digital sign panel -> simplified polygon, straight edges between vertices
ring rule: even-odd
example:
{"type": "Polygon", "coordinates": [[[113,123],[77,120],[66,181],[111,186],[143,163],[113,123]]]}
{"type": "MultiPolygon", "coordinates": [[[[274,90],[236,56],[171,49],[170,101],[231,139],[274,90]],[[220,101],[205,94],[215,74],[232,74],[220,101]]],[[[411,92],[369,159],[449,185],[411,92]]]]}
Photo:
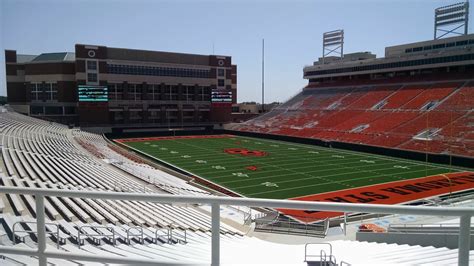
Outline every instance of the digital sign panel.
{"type": "Polygon", "coordinates": [[[211,102],[214,103],[232,103],[232,93],[231,91],[223,90],[212,90],[211,95],[211,102]]]}
{"type": "Polygon", "coordinates": [[[78,96],[79,102],[108,102],[108,91],[107,87],[103,86],[78,85],[78,96]]]}

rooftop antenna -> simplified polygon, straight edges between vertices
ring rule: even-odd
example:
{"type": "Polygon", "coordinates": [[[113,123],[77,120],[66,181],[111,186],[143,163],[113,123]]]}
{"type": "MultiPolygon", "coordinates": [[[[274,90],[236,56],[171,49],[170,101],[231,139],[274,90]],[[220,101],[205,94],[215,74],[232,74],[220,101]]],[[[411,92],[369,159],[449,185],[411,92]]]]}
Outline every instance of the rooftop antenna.
{"type": "Polygon", "coordinates": [[[336,30],[328,32],[323,33],[323,54],[322,61],[324,65],[325,58],[329,55],[334,54],[338,55],[342,60],[343,56],[344,34],[344,29],[338,29],[340,30],[336,30]]]}
{"type": "Polygon", "coordinates": [[[434,28],[434,40],[440,39],[448,35],[467,35],[468,33],[469,4],[467,0],[466,2],[463,2],[441,7],[435,9],[434,28]]]}

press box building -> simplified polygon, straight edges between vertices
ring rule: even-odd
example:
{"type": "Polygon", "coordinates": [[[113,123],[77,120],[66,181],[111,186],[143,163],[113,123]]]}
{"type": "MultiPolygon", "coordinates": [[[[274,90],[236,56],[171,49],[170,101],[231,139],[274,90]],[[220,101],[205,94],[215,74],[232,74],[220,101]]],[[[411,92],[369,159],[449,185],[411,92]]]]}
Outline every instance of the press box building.
{"type": "Polygon", "coordinates": [[[13,50],[5,50],[8,102],[11,108],[20,113],[62,123],[93,127],[102,127],[105,131],[116,129],[132,129],[136,127],[173,127],[210,126],[230,121],[232,103],[236,103],[237,91],[237,66],[232,64],[231,56],[203,55],[116,48],[103,46],[76,44],[75,52],[45,53],[38,55],[22,55],[13,50]]]}

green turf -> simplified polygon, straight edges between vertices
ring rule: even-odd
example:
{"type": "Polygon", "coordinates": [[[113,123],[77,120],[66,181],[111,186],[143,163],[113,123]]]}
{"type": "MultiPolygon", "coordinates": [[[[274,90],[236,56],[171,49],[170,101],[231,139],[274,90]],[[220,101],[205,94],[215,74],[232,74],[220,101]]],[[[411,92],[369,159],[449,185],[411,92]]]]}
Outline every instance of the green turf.
{"type": "Polygon", "coordinates": [[[206,179],[240,194],[249,197],[284,199],[320,193],[420,177],[444,173],[458,172],[463,170],[444,166],[388,157],[286,142],[243,137],[232,136],[227,138],[207,139],[203,138],[189,139],[181,139],[135,142],[127,142],[126,145],[206,179]],[[267,156],[261,157],[254,157],[228,154],[223,151],[229,148],[244,148],[250,150],[258,150],[268,152],[267,156]],[[257,171],[247,170],[247,166],[257,166],[257,171]]]}

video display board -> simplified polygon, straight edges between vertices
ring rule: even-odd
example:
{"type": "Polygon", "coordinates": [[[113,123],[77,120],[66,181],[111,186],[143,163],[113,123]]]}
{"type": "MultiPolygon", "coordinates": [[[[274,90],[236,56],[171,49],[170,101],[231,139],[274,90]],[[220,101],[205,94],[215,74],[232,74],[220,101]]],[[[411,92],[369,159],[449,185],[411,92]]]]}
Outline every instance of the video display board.
{"type": "Polygon", "coordinates": [[[108,90],[106,86],[99,86],[83,85],[79,85],[78,88],[78,96],[79,102],[108,102],[108,90]]]}
{"type": "Polygon", "coordinates": [[[214,103],[232,103],[232,92],[233,91],[213,89],[211,93],[211,102],[214,103]]]}

